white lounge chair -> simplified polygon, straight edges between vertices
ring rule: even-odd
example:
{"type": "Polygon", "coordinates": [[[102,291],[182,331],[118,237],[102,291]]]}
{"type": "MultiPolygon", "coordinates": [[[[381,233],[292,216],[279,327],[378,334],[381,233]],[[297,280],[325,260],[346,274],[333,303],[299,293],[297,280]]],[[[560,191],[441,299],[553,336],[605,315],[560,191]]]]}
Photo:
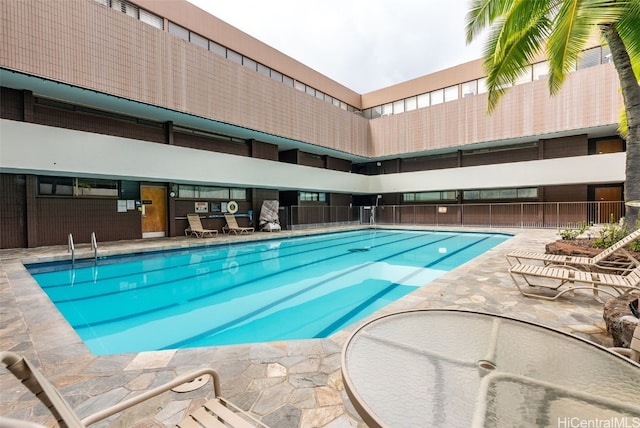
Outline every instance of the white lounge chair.
{"type": "Polygon", "coordinates": [[[224,214],[227,224],[225,228],[229,233],[240,234],[244,234],[253,233],[255,229],[252,227],[240,227],[238,224],[236,219],[234,215],[229,213],[224,214]]]}
{"type": "Polygon", "coordinates": [[[528,261],[537,261],[541,262],[545,265],[570,266],[583,270],[591,271],[598,270],[608,270],[618,272],[628,272],[640,265],[639,261],[623,248],[633,241],[640,238],[640,229],[638,229],[608,248],[593,257],[581,257],[551,254],[520,250],[512,251],[506,255],[507,260],[510,265],[523,264],[528,261]]]}
{"type": "Polygon", "coordinates": [[[201,220],[198,214],[188,214],[187,218],[189,222],[189,227],[185,231],[185,236],[196,236],[197,238],[201,238],[206,236],[213,237],[218,234],[218,230],[206,229],[204,228],[201,222],[201,220]]]}
{"type": "MultiPolygon", "coordinates": [[[[211,369],[202,369],[176,378],[172,381],[81,419],[53,385],[34,367],[24,358],[12,352],[0,352],[0,359],[10,372],[17,378],[47,407],[58,423],[60,427],[77,428],[83,428],[127,409],[175,388],[197,379],[209,376],[213,379],[213,397],[193,411],[175,426],[184,428],[201,427],[267,427],[259,421],[241,410],[220,396],[220,382],[217,372],[211,369]]],[[[2,417],[0,426],[11,428],[39,426],[33,423],[2,417]]]]}
{"type": "Polygon", "coordinates": [[[598,294],[602,292],[614,297],[628,291],[640,289],[640,265],[625,275],[620,275],[582,271],[566,266],[543,266],[528,264],[517,264],[509,267],[509,273],[518,290],[525,296],[553,300],[568,292],[583,289],[587,289],[592,291],[596,300],[601,301],[598,294]],[[539,292],[530,292],[535,289],[542,290],[551,290],[553,293],[539,292]]]}

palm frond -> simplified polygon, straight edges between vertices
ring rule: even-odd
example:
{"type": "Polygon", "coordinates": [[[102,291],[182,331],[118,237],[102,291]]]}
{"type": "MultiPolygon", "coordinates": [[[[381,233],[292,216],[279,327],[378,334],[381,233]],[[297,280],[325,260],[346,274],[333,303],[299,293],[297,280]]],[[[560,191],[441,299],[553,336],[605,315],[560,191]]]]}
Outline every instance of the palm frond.
{"type": "Polygon", "coordinates": [[[630,57],[635,76],[640,82],[640,1],[629,1],[627,4],[627,8],[616,25],[618,32],[624,43],[630,57]]]}
{"type": "Polygon", "coordinates": [[[471,3],[470,8],[466,15],[466,42],[470,44],[478,34],[493,24],[495,20],[507,10],[510,0],[473,0],[471,3]]]}
{"type": "Polygon", "coordinates": [[[605,0],[563,0],[556,13],[552,31],[548,40],[547,49],[550,73],[549,78],[549,89],[552,94],[556,94],[569,72],[574,70],[579,56],[597,26],[617,22],[627,9],[625,1],[605,0]]]}

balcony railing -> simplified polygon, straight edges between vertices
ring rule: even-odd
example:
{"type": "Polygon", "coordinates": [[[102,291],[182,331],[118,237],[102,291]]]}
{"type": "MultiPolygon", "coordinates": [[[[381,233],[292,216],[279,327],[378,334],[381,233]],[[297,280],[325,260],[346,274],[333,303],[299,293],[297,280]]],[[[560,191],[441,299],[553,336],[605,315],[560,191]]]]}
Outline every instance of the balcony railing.
{"type": "Polygon", "coordinates": [[[285,224],[291,229],[295,229],[349,224],[442,226],[496,227],[513,228],[566,228],[581,222],[599,224],[603,223],[618,222],[625,213],[624,201],[605,202],[545,202],[466,204],[398,205],[368,206],[353,207],[343,206],[293,206],[287,208],[285,224]]]}

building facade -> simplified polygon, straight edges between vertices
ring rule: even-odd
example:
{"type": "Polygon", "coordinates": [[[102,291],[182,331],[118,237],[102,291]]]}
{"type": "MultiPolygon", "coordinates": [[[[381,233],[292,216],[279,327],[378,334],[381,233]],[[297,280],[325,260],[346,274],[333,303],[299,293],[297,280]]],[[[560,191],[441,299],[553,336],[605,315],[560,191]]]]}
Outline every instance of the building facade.
{"type": "Polygon", "coordinates": [[[3,40],[0,49],[0,248],[32,247],[65,243],[70,232],[78,242],[87,242],[93,231],[102,241],[183,234],[188,212],[201,212],[207,228],[222,228],[227,201],[237,201],[240,225],[253,221],[264,199],[278,199],[283,206],[415,205],[428,203],[461,204],[525,201],[537,202],[622,201],[626,144],[615,133],[622,101],[616,71],[609,61],[606,47],[595,46],[584,52],[576,69],[555,97],[548,96],[545,61],[533,64],[529,74],[513,84],[493,114],[489,115],[481,59],[363,95],[355,92],[182,0],[82,0],[61,2],[0,0],[3,40]]]}

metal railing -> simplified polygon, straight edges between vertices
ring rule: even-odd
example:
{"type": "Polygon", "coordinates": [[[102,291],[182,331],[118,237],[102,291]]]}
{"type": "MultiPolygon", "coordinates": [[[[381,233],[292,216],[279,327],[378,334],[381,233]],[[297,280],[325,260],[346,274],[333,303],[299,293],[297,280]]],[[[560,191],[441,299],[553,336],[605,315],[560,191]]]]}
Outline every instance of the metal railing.
{"type": "Polygon", "coordinates": [[[75,248],[72,234],[70,232],[68,235],[68,252],[71,252],[71,257],[72,265],[74,265],[75,261],[75,248]]]}
{"type": "Polygon", "coordinates": [[[92,249],[94,253],[94,261],[97,262],[97,252],[98,246],[95,232],[92,232],[91,237],[91,241],[92,249]]]}
{"type": "Polygon", "coordinates": [[[553,228],[560,229],[573,226],[581,222],[597,224],[617,222],[625,215],[624,201],[612,202],[544,202],[457,204],[399,205],[365,206],[358,207],[336,206],[291,206],[287,212],[289,228],[295,229],[334,225],[354,224],[452,226],[522,228],[553,228]]]}

